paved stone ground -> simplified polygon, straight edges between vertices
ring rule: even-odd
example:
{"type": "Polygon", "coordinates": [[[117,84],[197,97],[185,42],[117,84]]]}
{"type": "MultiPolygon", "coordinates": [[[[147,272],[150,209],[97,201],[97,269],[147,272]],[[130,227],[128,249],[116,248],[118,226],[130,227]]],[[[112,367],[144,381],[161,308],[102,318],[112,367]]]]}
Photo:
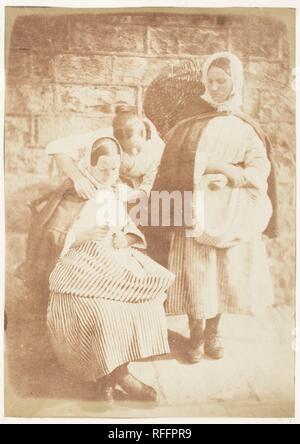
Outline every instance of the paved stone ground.
{"type": "Polygon", "coordinates": [[[95,385],[83,385],[75,383],[60,368],[53,357],[43,326],[32,308],[30,314],[21,303],[22,311],[16,303],[14,315],[9,317],[6,346],[7,356],[7,373],[9,377],[6,400],[6,416],[45,417],[77,417],[104,418],[115,417],[119,418],[162,417],[292,417],[294,398],[294,354],[291,347],[293,320],[291,310],[287,307],[271,309],[264,317],[254,318],[231,316],[224,316],[222,328],[226,354],[223,360],[215,362],[205,358],[198,364],[190,365],[185,362],[184,354],[188,334],[187,321],[184,316],[169,318],[169,331],[172,354],[155,359],[131,364],[131,371],[146,383],[152,384],[159,391],[160,401],[156,406],[127,401],[121,391],[119,401],[110,409],[100,401],[95,385]]]}
{"type": "MultiPolygon", "coordinates": [[[[215,416],[261,416],[276,417],[293,415],[294,356],[291,345],[294,322],[292,310],[286,306],[271,309],[264,317],[258,318],[230,316],[223,316],[222,331],[226,352],[225,359],[217,362],[205,359],[197,365],[188,365],[183,358],[187,344],[188,328],[186,317],[169,317],[170,342],[173,354],[158,359],[131,364],[131,370],[146,383],[153,384],[160,393],[160,402],[158,406],[147,406],[122,399],[110,411],[99,399],[99,395],[94,385],[81,385],[74,382],[58,365],[52,353],[43,321],[47,303],[37,296],[27,292],[21,281],[14,276],[16,266],[24,261],[28,223],[26,211],[20,212],[23,207],[20,202],[25,202],[32,193],[31,188],[29,193],[18,194],[18,199],[9,206],[10,211],[17,213],[8,219],[10,231],[7,240],[6,310],[8,317],[8,326],[6,338],[8,392],[6,398],[6,415],[13,415],[31,417],[106,417],[215,416]]],[[[35,196],[41,195],[41,189],[37,187],[35,196]]],[[[285,267],[288,262],[282,261],[282,255],[280,259],[285,267]]]]}

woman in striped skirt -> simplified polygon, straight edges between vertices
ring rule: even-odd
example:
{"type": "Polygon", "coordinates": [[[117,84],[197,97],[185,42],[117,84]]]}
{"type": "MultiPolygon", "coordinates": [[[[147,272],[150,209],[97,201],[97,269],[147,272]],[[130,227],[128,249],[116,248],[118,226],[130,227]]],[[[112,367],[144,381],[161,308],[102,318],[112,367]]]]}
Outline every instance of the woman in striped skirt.
{"type": "Polygon", "coordinates": [[[134,399],[155,400],[157,395],[154,388],[147,386],[128,372],[128,363],[156,355],[164,354],[169,352],[165,314],[163,306],[166,292],[174,280],[174,275],[137,249],[146,247],[144,237],[129,218],[124,208],[128,189],[118,183],[121,160],[121,150],[116,138],[100,138],[94,142],[91,153],[90,173],[98,184],[98,191],[94,197],[86,201],[67,235],[62,253],[49,279],[50,291],[50,299],[48,309],[48,325],[54,350],[61,364],[82,381],[101,381],[104,395],[109,400],[113,399],[114,388],[117,384],[134,399]]]}
{"type": "MultiPolygon", "coordinates": [[[[213,359],[223,358],[224,351],[219,332],[221,315],[226,313],[252,315],[272,304],[273,299],[272,286],[263,234],[274,236],[271,230],[272,205],[268,195],[268,182],[271,169],[267,153],[269,146],[268,140],[258,125],[241,111],[242,98],[243,70],[240,60],[233,54],[226,52],[210,55],[202,67],[203,83],[206,89],[202,97],[211,107],[211,112],[184,120],[174,127],[167,136],[167,142],[154,190],[191,191],[194,197],[195,227],[191,224],[189,231],[176,229],[172,233],[167,267],[176,274],[175,284],[171,287],[166,305],[167,312],[171,314],[188,314],[191,334],[188,355],[190,362],[198,362],[204,354],[213,359]]],[[[269,191],[274,192],[274,187],[270,187],[269,191]]]]}

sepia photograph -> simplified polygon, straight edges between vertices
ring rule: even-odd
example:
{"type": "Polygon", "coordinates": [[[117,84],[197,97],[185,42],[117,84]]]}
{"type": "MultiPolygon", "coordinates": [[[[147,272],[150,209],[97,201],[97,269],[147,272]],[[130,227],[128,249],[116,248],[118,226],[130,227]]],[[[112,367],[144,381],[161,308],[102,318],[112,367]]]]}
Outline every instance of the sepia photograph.
{"type": "Polygon", "coordinates": [[[5,197],[4,417],[24,418],[295,418],[296,296],[296,9],[287,7],[167,8],[122,8],[12,7],[5,7],[5,76],[4,167],[5,197]]]}

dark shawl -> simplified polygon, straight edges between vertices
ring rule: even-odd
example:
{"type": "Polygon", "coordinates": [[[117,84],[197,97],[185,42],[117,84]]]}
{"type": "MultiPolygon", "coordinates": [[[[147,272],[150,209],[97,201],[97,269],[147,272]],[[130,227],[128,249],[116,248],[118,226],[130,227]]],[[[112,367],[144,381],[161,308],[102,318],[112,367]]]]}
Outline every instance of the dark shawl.
{"type": "Polygon", "coordinates": [[[78,215],[85,201],[77,196],[71,180],[67,180],[54,191],[31,203],[32,218],[27,240],[26,259],[24,263],[18,268],[16,274],[24,283],[29,289],[43,293],[48,290],[48,282],[49,276],[56,263],[64,245],[66,235],[73,222],[78,215]]]}
{"type": "MultiPolygon", "coordinates": [[[[197,146],[203,130],[211,118],[229,114],[225,112],[210,112],[183,120],[167,133],[166,138],[166,145],[157,176],[152,191],[161,191],[165,190],[170,193],[174,191],[193,191],[194,165],[197,146]]],[[[273,210],[273,214],[268,226],[264,233],[268,237],[273,238],[278,235],[277,224],[277,209],[276,186],[272,156],[272,149],[270,141],[259,125],[255,121],[245,114],[241,112],[235,115],[251,125],[264,143],[266,147],[268,157],[271,163],[271,172],[268,179],[268,193],[272,202],[273,210]]],[[[166,265],[166,259],[164,249],[167,249],[169,229],[185,229],[188,227],[174,227],[171,216],[171,227],[153,227],[148,229],[149,252],[153,257],[164,265],[166,265]],[[160,245],[159,252],[153,243],[160,245]]]]}

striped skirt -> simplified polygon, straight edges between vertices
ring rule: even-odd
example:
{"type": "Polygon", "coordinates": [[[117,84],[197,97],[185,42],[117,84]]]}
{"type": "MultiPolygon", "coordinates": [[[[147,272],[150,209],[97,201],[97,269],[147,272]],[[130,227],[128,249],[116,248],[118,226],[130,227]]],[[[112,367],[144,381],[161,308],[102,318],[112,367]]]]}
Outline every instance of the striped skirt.
{"type": "Polygon", "coordinates": [[[131,248],[116,250],[111,245],[100,242],[87,242],[78,248],[71,248],[68,253],[59,259],[49,278],[49,287],[51,292],[68,294],[91,298],[99,298],[107,300],[130,302],[130,303],[154,300],[167,290],[175,280],[175,275],[138,250],[131,248]]]}
{"type": "Polygon", "coordinates": [[[184,233],[175,231],[172,235],[169,258],[169,269],[177,275],[174,285],[170,288],[166,305],[167,314],[188,314],[198,319],[209,319],[220,313],[242,314],[253,315],[262,311],[273,303],[273,290],[265,245],[262,239],[249,242],[242,242],[230,248],[217,248],[201,244],[192,238],[186,238],[184,233]]]}
{"type": "Polygon", "coordinates": [[[163,305],[166,298],[166,291],[174,280],[172,274],[143,254],[135,250],[118,251],[102,248],[100,243],[92,242],[70,251],[59,260],[50,277],[50,299],[48,309],[48,326],[53,347],[60,363],[78,379],[84,381],[94,381],[108,374],[121,365],[152,356],[169,353],[166,319],[163,305]],[[127,256],[127,262],[123,261],[127,256]]]}

